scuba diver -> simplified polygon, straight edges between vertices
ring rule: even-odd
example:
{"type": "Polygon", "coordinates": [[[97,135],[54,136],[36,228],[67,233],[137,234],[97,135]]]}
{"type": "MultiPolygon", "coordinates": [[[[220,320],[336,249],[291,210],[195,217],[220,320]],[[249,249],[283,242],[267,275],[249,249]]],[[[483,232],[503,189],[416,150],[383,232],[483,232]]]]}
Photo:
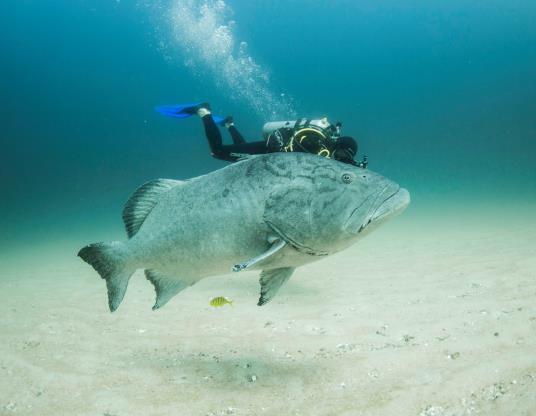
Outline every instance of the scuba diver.
{"type": "Polygon", "coordinates": [[[360,163],[354,160],[358,149],[357,142],[351,136],[340,136],[341,122],[333,125],[328,122],[326,118],[316,120],[300,119],[293,121],[269,122],[264,125],[263,130],[264,140],[247,142],[235,126],[232,116],[224,118],[212,114],[209,103],[193,103],[180,105],[155,107],[157,111],[164,115],[179,118],[186,118],[197,114],[202,120],[212,156],[218,159],[233,162],[237,161],[247,155],[261,154],[279,152],[301,152],[312,153],[363,168],[367,168],[368,162],[366,155],[360,163]],[[222,136],[218,125],[227,128],[234,144],[223,144],[222,136]]]}

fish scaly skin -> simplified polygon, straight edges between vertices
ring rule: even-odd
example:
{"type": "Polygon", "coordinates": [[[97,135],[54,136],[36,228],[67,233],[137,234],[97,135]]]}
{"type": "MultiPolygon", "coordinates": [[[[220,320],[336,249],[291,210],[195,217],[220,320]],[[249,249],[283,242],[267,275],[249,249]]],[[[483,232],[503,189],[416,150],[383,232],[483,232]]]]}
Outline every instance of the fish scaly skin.
{"type": "Polygon", "coordinates": [[[110,311],[115,311],[123,299],[131,276],[138,269],[144,269],[146,277],[156,288],[156,300],[152,310],[160,308],[181,291],[207,277],[225,275],[231,270],[238,273],[245,269],[261,271],[259,306],[268,303],[288,280],[296,268],[318,260],[347,248],[386,221],[403,211],[410,202],[409,193],[394,182],[374,172],[312,154],[291,152],[252,156],[211,173],[184,181],[158,179],[148,182],[136,190],[126,204],[123,214],[128,240],[89,244],[80,250],[79,256],[96,270],[106,282],[110,311]]]}

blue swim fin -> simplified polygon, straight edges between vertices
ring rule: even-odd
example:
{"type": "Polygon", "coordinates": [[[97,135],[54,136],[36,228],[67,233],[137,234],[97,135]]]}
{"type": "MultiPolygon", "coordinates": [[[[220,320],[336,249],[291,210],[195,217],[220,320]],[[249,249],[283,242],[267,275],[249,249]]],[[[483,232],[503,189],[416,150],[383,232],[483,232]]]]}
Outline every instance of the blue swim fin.
{"type": "MultiPolygon", "coordinates": [[[[173,105],[164,105],[155,107],[156,111],[165,116],[183,119],[190,117],[194,115],[197,107],[202,103],[200,102],[196,102],[198,103],[193,103],[173,105]]],[[[224,126],[226,118],[213,114],[212,113],[212,117],[215,123],[221,126],[224,126]]]]}
{"type": "Polygon", "coordinates": [[[212,114],[212,117],[215,123],[222,127],[225,125],[225,121],[226,119],[227,118],[212,114]]]}
{"type": "Polygon", "coordinates": [[[173,105],[168,105],[158,106],[154,109],[161,114],[166,116],[178,118],[186,118],[190,117],[196,113],[196,108],[203,103],[200,102],[192,103],[173,105]]]}

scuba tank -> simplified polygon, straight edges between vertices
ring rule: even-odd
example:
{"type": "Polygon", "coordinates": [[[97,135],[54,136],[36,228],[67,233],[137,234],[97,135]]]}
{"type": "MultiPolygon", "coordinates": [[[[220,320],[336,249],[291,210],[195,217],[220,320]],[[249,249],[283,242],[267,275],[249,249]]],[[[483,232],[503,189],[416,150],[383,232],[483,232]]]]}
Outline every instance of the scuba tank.
{"type": "Polygon", "coordinates": [[[335,125],[328,122],[327,118],[319,119],[302,119],[287,121],[274,121],[265,123],[263,127],[263,136],[266,140],[275,130],[286,129],[292,130],[296,132],[301,129],[308,128],[315,130],[323,134],[326,138],[330,138],[338,136],[340,126],[340,122],[335,125]]]}
{"type": "Polygon", "coordinates": [[[340,123],[333,125],[328,122],[327,118],[317,119],[303,119],[287,121],[277,121],[265,123],[263,127],[263,136],[267,143],[267,147],[273,151],[285,151],[290,152],[295,151],[313,153],[330,158],[334,141],[340,134],[340,123]]]}

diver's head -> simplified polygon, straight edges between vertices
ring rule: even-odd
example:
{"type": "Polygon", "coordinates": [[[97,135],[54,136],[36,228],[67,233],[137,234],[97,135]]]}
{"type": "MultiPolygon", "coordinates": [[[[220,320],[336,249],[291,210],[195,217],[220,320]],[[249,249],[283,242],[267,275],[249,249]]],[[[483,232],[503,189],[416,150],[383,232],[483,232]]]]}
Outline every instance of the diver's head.
{"type": "Polygon", "coordinates": [[[354,158],[357,154],[358,148],[357,142],[352,137],[348,136],[342,136],[336,139],[334,150],[333,153],[333,158],[342,162],[347,163],[355,164],[354,158]]]}

